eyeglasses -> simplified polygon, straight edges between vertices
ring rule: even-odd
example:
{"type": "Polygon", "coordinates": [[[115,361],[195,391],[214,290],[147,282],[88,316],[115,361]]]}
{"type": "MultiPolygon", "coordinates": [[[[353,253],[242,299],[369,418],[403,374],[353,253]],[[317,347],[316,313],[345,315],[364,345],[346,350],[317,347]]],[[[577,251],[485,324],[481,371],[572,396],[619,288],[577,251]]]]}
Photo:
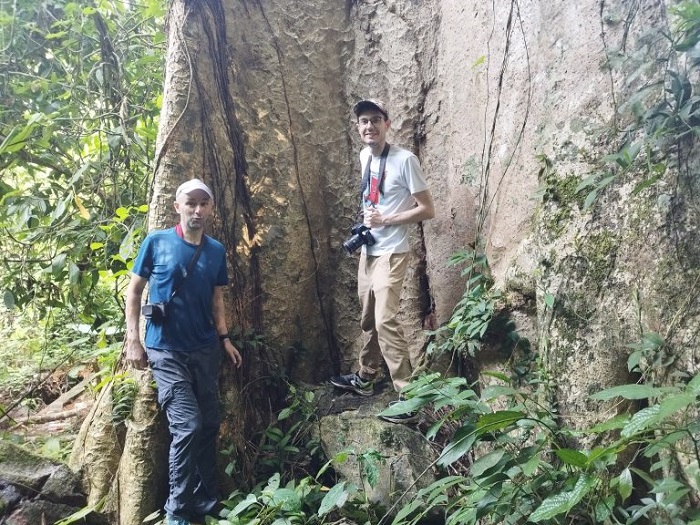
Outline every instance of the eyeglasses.
{"type": "Polygon", "coordinates": [[[380,124],[384,121],[384,117],[382,116],[374,116],[376,117],[368,118],[359,118],[358,121],[358,125],[363,127],[368,125],[370,122],[373,126],[377,126],[380,124]]]}

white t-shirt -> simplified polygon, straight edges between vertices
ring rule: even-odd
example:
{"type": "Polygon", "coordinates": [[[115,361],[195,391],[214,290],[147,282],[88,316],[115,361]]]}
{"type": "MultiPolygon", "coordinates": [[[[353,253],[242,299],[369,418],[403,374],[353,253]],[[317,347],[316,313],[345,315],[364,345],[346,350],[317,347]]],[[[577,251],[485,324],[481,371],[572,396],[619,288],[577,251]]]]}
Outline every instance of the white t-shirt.
{"type": "MultiPolygon", "coordinates": [[[[412,195],[428,189],[419,161],[415,155],[406,149],[391,145],[386,161],[384,178],[375,208],[383,215],[390,215],[411,209],[415,204],[412,195]]],[[[361,247],[369,255],[376,256],[388,253],[404,253],[409,251],[409,224],[403,225],[390,225],[371,229],[371,234],[377,242],[371,247],[366,246],[361,247]]],[[[381,156],[373,156],[369,147],[360,151],[361,173],[365,173],[367,162],[371,160],[370,169],[370,181],[364,191],[363,196],[363,206],[366,208],[372,206],[369,197],[373,178],[376,187],[381,156]]]]}

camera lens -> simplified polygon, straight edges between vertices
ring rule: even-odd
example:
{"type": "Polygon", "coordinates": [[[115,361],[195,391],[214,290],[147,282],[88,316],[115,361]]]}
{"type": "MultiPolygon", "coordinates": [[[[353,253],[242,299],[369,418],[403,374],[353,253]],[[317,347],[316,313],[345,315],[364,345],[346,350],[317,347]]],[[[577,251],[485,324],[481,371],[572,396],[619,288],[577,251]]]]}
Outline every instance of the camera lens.
{"type": "Polygon", "coordinates": [[[361,235],[357,234],[351,237],[343,243],[343,247],[348,254],[352,254],[353,253],[364,244],[364,239],[361,235]]]}

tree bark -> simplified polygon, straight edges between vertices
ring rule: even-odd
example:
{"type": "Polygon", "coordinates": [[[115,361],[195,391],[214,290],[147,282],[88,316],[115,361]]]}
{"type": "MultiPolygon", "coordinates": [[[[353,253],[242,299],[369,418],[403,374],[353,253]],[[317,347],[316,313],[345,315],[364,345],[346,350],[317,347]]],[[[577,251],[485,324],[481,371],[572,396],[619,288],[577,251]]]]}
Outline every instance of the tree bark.
{"type": "MultiPolygon", "coordinates": [[[[319,383],[335,372],[352,370],[360,344],[355,275],[358,263],[339,248],[356,218],[359,184],[357,154],[360,148],[350,108],[359,98],[378,97],[390,106],[392,141],[418,153],[436,202],[436,218],[415,229],[412,239],[412,264],[403,290],[401,314],[417,361],[427,341],[423,329],[445,324],[465,289],[459,268],[446,267],[447,256],[478,241],[487,252],[495,280],[520,326],[526,327],[551,382],[551,399],[570,424],[583,428],[607,416],[589,394],[628,381],[628,345],[638,342],[645,331],[665,336],[668,361],[650,381],[663,385],[679,373],[698,373],[699,266],[697,157],[694,139],[686,139],[658,182],[638,192],[635,187],[650,174],[644,165],[622,173],[585,209],[579,182],[607,167],[605,159],[631,137],[619,133],[622,101],[648,86],[663,85],[664,70],[677,59],[660,32],[670,32],[665,2],[586,1],[483,4],[446,1],[227,0],[176,0],[170,3],[165,83],[149,228],[174,225],[173,194],[180,182],[196,176],[204,179],[215,192],[216,214],[211,234],[226,245],[231,281],[226,299],[230,325],[244,350],[242,370],[224,369],[220,382],[225,415],[221,445],[232,449],[243,480],[254,468],[253,436],[271,420],[283,397],[282,380],[319,383]]],[[[160,421],[145,378],[141,378],[134,422],[122,427],[110,424],[111,394],[102,392],[77,445],[74,463],[85,468],[93,502],[111,494],[113,481],[133,471],[144,477],[138,489],[154,494],[153,499],[130,505],[139,495],[118,491],[118,525],[132,525],[162,503],[162,459],[145,457],[163,443],[160,421]]],[[[507,368],[513,362],[481,355],[477,366],[507,368]]]]}

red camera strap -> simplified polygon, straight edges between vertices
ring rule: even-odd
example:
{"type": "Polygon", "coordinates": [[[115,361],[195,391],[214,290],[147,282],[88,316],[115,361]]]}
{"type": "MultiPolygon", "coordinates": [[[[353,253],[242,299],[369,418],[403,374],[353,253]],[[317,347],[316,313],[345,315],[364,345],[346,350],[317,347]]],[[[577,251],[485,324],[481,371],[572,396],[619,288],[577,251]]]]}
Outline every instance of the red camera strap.
{"type": "Polygon", "coordinates": [[[371,178],[371,173],[372,155],[368,159],[362,181],[361,194],[361,205],[364,198],[364,192],[369,184],[370,190],[368,200],[375,205],[379,203],[379,196],[383,191],[383,186],[385,175],[385,171],[386,161],[390,150],[390,146],[387,142],[380,156],[380,164],[377,178],[371,178]]]}

